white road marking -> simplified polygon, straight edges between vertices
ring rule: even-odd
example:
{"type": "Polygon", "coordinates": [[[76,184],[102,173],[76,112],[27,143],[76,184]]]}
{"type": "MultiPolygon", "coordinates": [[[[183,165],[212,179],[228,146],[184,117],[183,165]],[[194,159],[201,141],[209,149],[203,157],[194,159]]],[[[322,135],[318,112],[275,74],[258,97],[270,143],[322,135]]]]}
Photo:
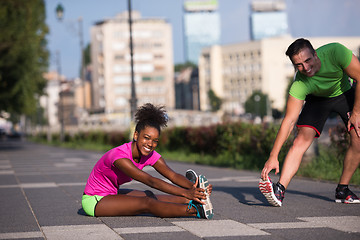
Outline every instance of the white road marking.
{"type": "Polygon", "coordinates": [[[352,233],[360,232],[360,216],[336,216],[334,217],[310,217],[296,218],[305,222],[294,222],[272,223],[264,223],[246,224],[252,227],[259,229],[284,229],[307,228],[329,228],[344,232],[354,232],[352,233]]]}
{"type": "Polygon", "coordinates": [[[122,228],[114,228],[114,230],[120,234],[125,234],[144,233],[153,233],[172,232],[176,232],[187,231],[183,229],[176,226],[160,226],[158,227],[140,227],[122,228]]]}
{"type": "Polygon", "coordinates": [[[0,189],[3,188],[18,188],[20,187],[29,189],[30,188],[52,188],[64,186],[85,186],[86,183],[84,182],[63,183],[48,182],[43,182],[41,183],[25,183],[18,185],[19,184],[5,185],[0,185],[0,189]]]}
{"type": "Polygon", "coordinates": [[[0,175],[10,175],[14,174],[14,171],[12,170],[0,170],[0,175]]]}
{"type": "Polygon", "coordinates": [[[38,232],[23,232],[5,233],[0,233],[0,239],[18,239],[35,238],[42,238],[43,236],[43,235],[40,231],[38,232]]]}
{"type": "Polygon", "coordinates": [[[112,229],[105,225],[101,224],[94,225],[80,225],[58,226],[52,226],[42,227],[44,233],[47,239],[55,240],[59,239],[60,240],[66,239],[87,240],[95,239],[94,240],[104,239],[108,240],[115,239],[123,239],[112,230],[112,229]]]}
{"type": "Polygon", "coordinates": [[[243,177],[229,177],[215,178],[211,178],[207,180],[210,182],[224,182],[228,181],[243,182],[259,182],[259,178],[254,177],[250,176],[245,176],[243,177]]]}
{"type": "MultiPolygon", "coordinates": [[[[331,217],[307,217],[297,218],[300,222],[264,223],[243,224],[232,220],[210,220],[182,221],[176,221],[172,222],[175,226],[140,227],[120,228],[116,228],[112,229],[103,224],[85,225],[51,226],[41,227],[47,239],[75,239],[79,240],[84,239],[123,239],[117,234],[136,234],[153,233],[176,232],[182,232],[187,231],[201,238],[210,237],[252,236],[272,235],[265,231],[267,229],[283,229],[316,228],[329,228],[340,231],[350,233],[356,233],[360,232],[360,216],[333,216],[331,217]]],[[[21,239],[43,237],[43,233],[39,232],[24,232],[0,233],[0,239],[21,239]]]]}
{"type": "Polygon", "coordinates": [[[83,158],[64,158],[64,162],[79,163],[85,162],[85,159],[83,158]]]}
{"type": "Polygon", "coordinates": [[[43,182],[41,183],[23,183],[19,185],[23,188],[48,188],[57,187],[56,183],[52,182],[43,182]]]}
{"type": "Polygon", "coordinates": [[[70,163],[65,162],[61,162],[59,163],[54,163],[54,166],[58,168],[70,167],[73,168],[71,167],[76,167],[77,165],[76,163],[68,162],[70,163]]]}
{"type": "Polygon", "coordinates": [[[209,221],[206,220],[202,221],[187,221],[171,222],[174,224],[185,229],[193,234],[202,238],[207,237],[219,237],[240,236],[248,236],[267,235],[271,235],[268,233],[260,230],[232,220],[213,220],[209,221]]]}

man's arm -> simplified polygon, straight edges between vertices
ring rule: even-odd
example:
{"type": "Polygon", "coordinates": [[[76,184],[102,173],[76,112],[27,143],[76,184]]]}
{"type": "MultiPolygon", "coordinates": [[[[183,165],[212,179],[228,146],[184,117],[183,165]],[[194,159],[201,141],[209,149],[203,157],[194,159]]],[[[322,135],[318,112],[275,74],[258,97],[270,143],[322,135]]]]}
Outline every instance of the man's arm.
{"type": "Polygon", "coordinates": [[[275,174],[279,173],[279,165],[278,156],[281,149],[284,143],[287,139],[293,129],[295,125],[302,108],[304,101],[295,98],[290,95],[287,101],[286,113],[279,130],[277,135],[269,158],[265,164],[260,177],[264,180],[268,179],[268,175],[271,170],[275,169],[275,174]]]}
{"type": "Polygon", "coordinates": [[[356,81],[355,96],[355,100],[353,110],[349,119],[347,128],[349,132],[350,130],[351,125],[353,125],[358,136],[359,138],[360,136],[360,129],[359,131],[360,123],[360,63],[356,56],[353,55],[350,63],[349,66],[344,69],[347,75],[355,81],[356,81]]]}

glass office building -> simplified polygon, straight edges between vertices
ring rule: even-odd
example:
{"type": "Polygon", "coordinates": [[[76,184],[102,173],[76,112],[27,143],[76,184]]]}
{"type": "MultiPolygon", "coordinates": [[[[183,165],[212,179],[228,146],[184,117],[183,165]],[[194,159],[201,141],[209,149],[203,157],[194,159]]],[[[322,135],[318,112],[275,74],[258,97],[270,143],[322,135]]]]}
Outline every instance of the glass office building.
{"type": "Polygon", "coordinates": [[[220,18],[219,14],[216,10],[218,5],[216,0],[206,0],[204,1],[185,1],[184,6],[184,29],[185,51],[185,60],[198,64],[198,59],[200,55],[202,48],[221,43],[220,42],[220,18]]]}
{"type": "Polygon", "coordinates": [[[289,33],[287,15],[285,2],[282,0],[253,0],[252,5],[251,22],[250,20],[251,28],[251,40],[259,40],[265,38],[286,35],[289,33]]]}

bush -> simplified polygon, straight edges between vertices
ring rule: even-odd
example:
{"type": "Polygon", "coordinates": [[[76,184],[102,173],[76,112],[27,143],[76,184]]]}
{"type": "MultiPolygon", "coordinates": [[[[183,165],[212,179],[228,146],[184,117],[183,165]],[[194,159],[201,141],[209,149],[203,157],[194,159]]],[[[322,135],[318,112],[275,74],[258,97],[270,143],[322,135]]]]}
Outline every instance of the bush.
{"type": "MultiPolygon", "coordinates": [[[[163,132],[161,136],[160,147],[162,150],[175,151],[181,151],[187,153],[198,153],[202,159],[195,160],[202,163],[207,164],[219,166],[224,166],[236,168],[257,169],[263,166],[269,155],[278,130],[278,126],[270,125],[255,125],[247,123],[237,122],[236,123],[220,124],[206,127],[188,128],[183,128],[177,127],[163,132]]],[[[285,143],[280,155],[278,159],[283,159],[290,146],[291,142],[285,143]]]]}

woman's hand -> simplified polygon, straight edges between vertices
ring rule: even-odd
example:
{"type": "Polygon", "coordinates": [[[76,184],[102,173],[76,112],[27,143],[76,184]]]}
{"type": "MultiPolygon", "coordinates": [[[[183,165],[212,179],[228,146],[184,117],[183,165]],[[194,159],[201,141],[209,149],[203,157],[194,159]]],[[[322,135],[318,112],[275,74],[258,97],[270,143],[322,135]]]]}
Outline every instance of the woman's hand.
{"type": "MultiPolygon", "coordinates": [[[[198,202],[203,203],[202,200],[205,200],[207,197],[205,191],[205,189],[195,187],[198,185],[198,178],[195,183],[196,184],[193,184],[191,188],[187,189],[186,192],[185,196],[187,199],[194,200],[198,202]]],[[[212,186],[211,189],[212,191],[212,186]]]]}
{"type": "Polygon", "coordinates": [[[212,184],[209,184],[208,189],[207,187],[207,191],[209,195],[210,196],[212,192],[212,184]]]}

